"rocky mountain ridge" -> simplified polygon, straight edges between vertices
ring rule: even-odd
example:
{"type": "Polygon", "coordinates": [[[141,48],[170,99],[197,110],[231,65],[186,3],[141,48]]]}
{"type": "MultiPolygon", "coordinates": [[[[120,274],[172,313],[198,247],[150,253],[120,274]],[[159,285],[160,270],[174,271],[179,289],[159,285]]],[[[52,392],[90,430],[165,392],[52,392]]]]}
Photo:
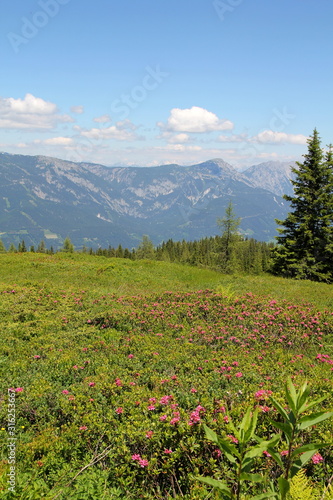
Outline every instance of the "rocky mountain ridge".
{"type": "Polygon", "coordinates": [[[128,247],[136,246],[144,234],[148,234],[156,245],[170,238],[177,240],[185,239],[192,240],[220,233],[215,220],[223,216],[229,201],[233,202],[236,215],[242,218],[241,231],[244,235],[265,241],[271,240],[276,234],[275,218],[282,218],[287,214],[288,205],[280,196],[287,173],[287,168],[267,163],[252,167],[241,173],[222,159],[215,159],[190,166],[182,166],[174,164],[155,167],[107,167],[103,165],[82,162],[76,163],[43,156],[12,155],[7,153],[0,153],[0,238],[6,244],[24,239],[27,245],[36,244],[42,239],[55,248],[61,246],[65,237],[69,236],[76,247],[89,246],[95,247],[121,244],[128,247]]]}

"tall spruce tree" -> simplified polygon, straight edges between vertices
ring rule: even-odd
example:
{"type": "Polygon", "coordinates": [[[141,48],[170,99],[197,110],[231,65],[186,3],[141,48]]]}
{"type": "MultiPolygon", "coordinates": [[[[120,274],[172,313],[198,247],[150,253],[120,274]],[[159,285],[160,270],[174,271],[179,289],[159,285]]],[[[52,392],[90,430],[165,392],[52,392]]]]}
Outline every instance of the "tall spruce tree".
{"type": "Polygon", "coordinates": [[[274,253],[274,260],[273,271],[284,276],[300,279],[308,279],[316,281],[333,282],[333,155],[332,146],[330,146],[325,156],[322,150],[318,133],[315,128],[313,134],[308,140],[308,152],[304,156],[304,163],[296,162],[298,167],[291,169],[297,177],[292,181],[294,188],[294,196],[283,195],[285,199],[290,202],[291,210],[284,221],[277,220],[275,221],[284,228],[279,228],[280,236],[277,237],[278,245],[274,253]]]}
{"type": "Polygon", "coordinates": [[[232,202],[230,201],[225,211],[225,216],[217,219],[217,225],[222,229],[221,248],[221,262],[220,266],[222,271],[226,273],[232,273],[237,270],[236,255],[236,249],[237,245],[242,239],[238,233],[238,229],[241,221],[241,219],[236,217],[233,208],[232,202]]]}

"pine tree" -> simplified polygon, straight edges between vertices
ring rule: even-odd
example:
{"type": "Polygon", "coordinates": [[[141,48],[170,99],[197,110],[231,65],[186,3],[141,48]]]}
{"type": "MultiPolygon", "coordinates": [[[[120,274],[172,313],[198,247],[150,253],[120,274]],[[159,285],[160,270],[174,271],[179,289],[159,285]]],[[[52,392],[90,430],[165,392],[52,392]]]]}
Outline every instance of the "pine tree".
{"type": "Polygon", "coordinates": [[[154,245],[150,239],[147,235],[143,235],[143,236],[142,240],[137,249],[137,258],[140,259],[154,259],[155,257],[154,245]]]}
{"type": "Polygon", "coordinates": [[[6,249],[1,239],[0,240],[0,253],[5,253],[6,251],[6,249]]]}
{"type": "Polygon", "coordinates": [[[281,235],[277,237],[278,245],[274,253],[274,259],[273,272],[292,278],[331,282],[333,281],[333,154],[331,145],[325,156],[320,145],[320,138],[316,129],[308,140],[308,152],[304,156],[304,163],[296,162],[298,167],[291,169],[297,177],[292,181],[294,188],[294,196],[283,195],[285,199],[290,202],[291,210],[284,221],[277,220],[276,222],[285,227],[277,229],[281,235]]]}
{"type": "Polygon", "coordinates": [[[233,208],[232,202],[230,201],[226,209],[224,218],[218,218],[217,221],[218,226],[222,229],[221,261],[221,265],[222,271],[228,273],[233,273],[236,269],[235,254],[236,245],[241,239],[238,233],[238,228],[240,224],[240,218],[236,218],[233,208]]]}
{"type": "Polygon", "coordinates": [[[63,247],[62,250],[64,252],[73,253],[74,251],[74,247],[69,237],[66,237],[64,241],[63,247]]]}
{"type": "Polygon", "coordinates": [[[37,251],[39,253],[45,253],[46,249],[45,243],[44,240],[40,240],[42,241],[38,244],[37,251]]]}

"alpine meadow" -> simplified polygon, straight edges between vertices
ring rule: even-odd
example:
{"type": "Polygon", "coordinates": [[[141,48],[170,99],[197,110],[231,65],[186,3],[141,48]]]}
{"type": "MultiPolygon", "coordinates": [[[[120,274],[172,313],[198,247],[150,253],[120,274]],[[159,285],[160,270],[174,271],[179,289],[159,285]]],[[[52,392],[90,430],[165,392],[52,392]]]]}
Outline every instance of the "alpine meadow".
{"type": "Polygon", "coordinates": [[[1,69],[0,101],[0,500],[333,500],[333,221],[332,38],[333,2],[245,0],[183,0],[123,2],[112,0],[2,0],[0,10],[1,69]]]}

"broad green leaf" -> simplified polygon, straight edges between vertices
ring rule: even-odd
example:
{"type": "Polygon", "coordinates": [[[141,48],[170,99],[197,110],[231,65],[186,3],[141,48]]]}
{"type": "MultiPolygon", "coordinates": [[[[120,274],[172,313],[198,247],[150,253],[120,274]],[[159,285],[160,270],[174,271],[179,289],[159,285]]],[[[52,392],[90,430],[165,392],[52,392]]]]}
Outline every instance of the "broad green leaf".
{"type": "Polygon", "coordinates": [[[282,499],[284,499],[289,491],[290,489],[290,482],[284,478],[282,477],[281,476],[278,480],[279,487],[281,494],[282,499]]]}
{"type": "Polygon", "coordinates": [[[223,450],[225,455],[228,459],[233,464],[237,462],[236,457],[240,460],[240,454],[236,448],[230,443],[220,438],[218,440],[218,445],[221,450],[223,450]]]}
{"type": "Polygon", "coordinates": [[[258,408],[256,408],[251,417],[250,424],[248,428],[245,432],[245,442],[247,442],[251,440],[253,438],[255,430],[257,425],[258,415],[258,408]]]}
{"type": "Polygon", "coordinates": [[[256,474],[243,472],[240,475],[240,479],[243,480],[254,482],[262,482],[264,481],[264,477],[260,474],[256,474]]]}
{"type": "Polygon", "coordinates": [[[240,456],[238,452],[234,446],[230,443],[227,442],[221,438],[211,429],[205,424],[203,424],[203,425],[207,439],[213,442],[218,445],[221,450],[223,450],[226,457],[231,463],[235,463],[237,461],[236,460],[235,456],[239,458],[240,456]]]}
{"type": "Polygon", "coordinates": [[[216,488],[217,488],[222,491],[230,498],[232,498],[232,496],[230,488],[223,482],[219,480],[216,480],[212,478],[208,477],[207,477],[198,476],[194,478],[196,479],[207,484],[216,488]]]}
{"type": "Polygon", "coordinates": [[[211,441],[212,441],[217,444],[218,444],[218,437],[216,433],[205,424],[203,424],[204,430],[205,430],[206,438],[211,441]]]}
{"type": "Polygon", "coordinates": [[[259,500],[272,499],[270,500],[278,499],[278,495],[272,491],[270,492],[269,492],[257,495],[251,498],[250,500],[259,500]]]}
{"type": "Polygon", "coordinates": [[[274,397],[270,396],[270,398],[269,398],[271,402],[276,409],[282,416],[287,422],[289,420],[288,415],[284,408],[282,406],[278,401],[276,401],[274,397]]]}
{"type": "Polygon", "coordinates": [[[320,403],[326,399],[328,398],[325,396],[317,400],[313,401],[309,403],[310,402],[305,402],[301,407],[299,410],[299,413],[301,413],[306,410],[308,410],[320,403]]]}
{"type": "Polygon", "coordinates": [[[295,387],[292,382],[290,377],[288,377],[285,387],[285,394],[289,404],[291,408],[295,415],[297,414],[297,403],[298,395],[297,395],[295,387]]]}
{"type": "Polygon", "coordinates": [[[275,450],[268,448],[267,450],[268,452],[274,460],[279,466],[279,467],[283,468],[283,463],[280,455],[275,450]]]}
{"type": "Polygon", "coordinates": [[[260,440],[260,441],[258,445],[252,447],[244,456],[244,460],[251,459],[256,457],[260,455],[269,448],[276,445],[279,440],[280,440],[280,436],[278,435],[274,435],[272,439],[268,441],[266,441],[260,440]]]}
{"type": "Polygon", "coordinates": [[[297,404],[297,413],[300,414],[301,412],[301,407],[302,409],[305,405],[306,406],[307,401],[310,394],[310,389],[307,388],[307,384],[305,383],[301,389],[298,395],[297,404]]]}
{"type": "Polygon", "coordinates": [[[316,450],[311,450],[302,454],[293,464],[290,471],[290,478],[294,477],[297,473],[311,458],[314,454],[315,454],[316,450]]]}
{"type": "Polygon", "coordinates": [[[308,427],[316,424],[333,416],[333,412],[318,412],[320,413],[316,413],[306,416],[302,417],[299,421],[299,429],[302,430],[306,429],[308,427]]]}
{"type": "Polygon", "coordinates": [[[249,428],[251,421],[251,409],[252,408],[248,407],[247,411],[246,411],[241,423],[240,422],[239,429],[240,430],[244,430],[245,433],[249,428]]]}
{"type": "Polygon", "coordinates": [[[330,446],[333,444],[331,443],[311,443],[304,445],[294,450],[291,455],[291,458],[294,458],[301,454],[302,454],[309,451],[316,451],[326,446],[330,446]]]}
{"type": "Polygon", "coordinates": [[[292,429],[289,423],[285,422],[285,423],[273,421],[273,420],[269,418],[270,423],[274,426],[283,431],[287,438],[288,438],[288,442],[290,441],[292,434],[292,429]]]}

